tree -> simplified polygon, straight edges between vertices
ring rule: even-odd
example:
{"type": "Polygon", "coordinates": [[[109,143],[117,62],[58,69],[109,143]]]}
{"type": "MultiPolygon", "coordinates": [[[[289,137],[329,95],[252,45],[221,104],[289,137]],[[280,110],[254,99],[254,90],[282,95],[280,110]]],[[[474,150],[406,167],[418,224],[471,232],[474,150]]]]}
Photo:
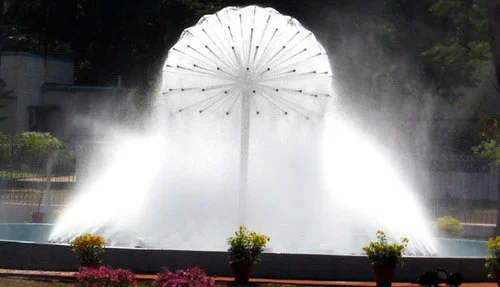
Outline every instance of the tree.
{"type": "MultiPolygon", "coordinates": [[[[435,69],[442,71],[437,79],[439,88],[450,95],[455,87],[466,84],[473,85],[478,82],[480,73],[486,64],[492,61],[495,68],[496,80],[494,84],[498,92],[496,96],[500,96],[500,0],[437,0],[430,9],[436,16],[444,18],[445,23],[449,25],[451,33],[443,42],[436,43],[430,50],[426,51],[423,55],[432,56],[435,64],[435,69]]],[[[496,120],[486,119],[478,123],[478,132],[481,142],[473,147],[473,151],[499,163],[500,163],[500,133],[499,124],[496,120]]],[[[496,233],[500,233],[500,208],[497,217],[496,233]]]]}
{"type": "Polygon", "coordinates": [[[487,14],[489,22],[489,31],[491,36],[490,41],[490,45],[493,62],[495,68],[496,74],[496,82],[497,80],[496,86],[500,95],[500,0],[487,0],[486,7],[488,12],[487,14]]]}
{"type": "MultiPolygon", "coordinates": [[[[441,40],[436,41],[434,45],[422,54],[432,58],[434,65],[430,67],[429,72],[435,76],[435,84],[439,93],[451,98],[460,96],[455,89],[460,86],[475,86],[481,78],[483,69],[493,58],[496,63],[500,57],[500,50],[498,42],[500,39],[499,20],[498,12],[500,8],[500,1],[496,0],[436,0],[429,10],[442,20],[449,33],[441,40]]],[[[497,78],[500,72],[500,65],[495,63],[497,78]]],[[[495,85],[500,85],[500,80],[495,85]]]]}

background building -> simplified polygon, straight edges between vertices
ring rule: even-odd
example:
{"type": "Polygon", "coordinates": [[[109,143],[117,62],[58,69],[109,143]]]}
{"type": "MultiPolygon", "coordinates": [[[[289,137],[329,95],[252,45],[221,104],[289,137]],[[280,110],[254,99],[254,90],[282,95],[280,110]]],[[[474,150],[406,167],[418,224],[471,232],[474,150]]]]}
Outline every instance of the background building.
{"type": "Polygon", "coordinates": [[[73,85],[75,65],[72,59],[60,57],[47,57],[47,59],[39,55],[22,52],[2,52],[0,77],[6,82],[6,89],[12,91],[3,108],[0,109],[0,117],[7,117],[4,121],[0,122],[0,131],[6,134],[14,134],[26,131],[32,131],[49,132],[56,137],[69,142],[94,139],[99,136],[102,130],[96,127],[98,119],[100,124],[115,121],[119,122],[134,116],[133,111],[133,100],[134,90],[117,87],[100,87],[78,86],[73,85]]]}

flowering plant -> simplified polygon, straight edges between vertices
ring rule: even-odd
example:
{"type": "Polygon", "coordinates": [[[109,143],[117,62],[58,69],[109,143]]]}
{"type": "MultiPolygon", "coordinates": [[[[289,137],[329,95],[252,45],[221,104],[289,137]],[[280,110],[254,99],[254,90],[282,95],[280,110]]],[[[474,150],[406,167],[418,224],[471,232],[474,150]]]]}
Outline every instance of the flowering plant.
{"type": "Polygon", "coordinates": [[[75,276],[78,284],[77,286],[86,287],[99,287],[103,286],[110,287],[135,286],[137,285],[135,274],[129,270],[123,269],[114,269],[109,266],[102,266],[98,268],[94,268],[80,267],[78,272],[75,276]]]}
{"type": "MultiPolygon", "coordinates": [[[[486,260],[485,267],[490,268],[494,271],[500,271],[500,236],[495,237],[497,238],[491,238],[487,241],[486,246],[490,253],[486,258],[486,260]]],[[[488,276],[489,278],[493,278],[493,272],[491,272],[488,276]]]]}
{"type": "Polygon", "coordinates": [[[228,240],[229,248],[228,250],[230,263],[238,263],[253,264],[258,262],[266,244],[270,239],[270,237],[266,235],[251,231],[248,231],[245,225],[239,225],[239,231],[235,232],[235,236],[230,237],[228,240]]]}
{"type": "Polygon", "coordinates": [[[500,121],[495,120],[491,120],[483,121],[485,120],[477,122],[479,123],[476,126],[476,133],[479,135],[480,143],[472,148],[473,152],[496,161],[497,164],[500,164],[500,121]]]}
{"type": "Polygon", "coordinates": [[[449,216],[445,216],[437,219],[435,227],[436,229],[446,233],[447,234],[455,234],[463,230],[463,226],[459,220],[453,217],[449,216]]]}
{"type": "Polygon", "coordinates": [[[364,246],[363,249],[367,256],[372,262],[372,266],[377,267],[389,267],[393,268],[403,264],[402,256],[407,245],[409,241],[407,238],[402,238],[400,243],[389,243],[386,235],[384,232],[379,230],[377,233],[377,241],[371,241],[368,246],[364,246]]]}
{"type": "Polygon", "coordinates": [[[216,287],[215,282],[213,278],[206,275],[206,274],[201,268],[195,267],[193,268],[189,268],[185,270],[178,270],[174,272],[168,270],[164,268],[157,276],[152,285],[154,287],[183,287],[187,286],[208,287],[216,287]]]}
{"type": "Polygon", "coordinates": [[[103,255],[105,250],[105,242],[103,237],[90,234],[91,233],[87,233],[76,237],[70,244],[74,253],[76,254],[79,259],[81,264],[90,266],[95,265],[99,266],[101,264],[103,255]]]}

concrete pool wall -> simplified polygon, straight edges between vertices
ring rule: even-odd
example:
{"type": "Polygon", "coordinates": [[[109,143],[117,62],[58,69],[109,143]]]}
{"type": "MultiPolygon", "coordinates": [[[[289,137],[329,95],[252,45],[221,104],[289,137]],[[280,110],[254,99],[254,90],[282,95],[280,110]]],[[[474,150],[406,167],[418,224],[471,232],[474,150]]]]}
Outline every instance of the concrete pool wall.
{"type": "MultiPolygon", "coordinates": [[[[348,281],[373,281],[373,276],[369,260],[364,256],[289,254],[275,254],[267,253],[262,256],[262,261],[254,266],[252,277],[257,278],[276,278],[348,281]]],[[[119,268],[126,268],[138,273],[158,273],[162,267],[167,267],[172,270],[181,269],[197,266],[206,269],[208,274],[222,276],[232,276],[226,252],[186,251],[151,249],[107,248],[104,258],[104,264],[119,268]]],[[[32,243],[11,241],[0,241],[0,268],[11,269],[38,270],[73,271],[77,270],[79,264],[69,245],[32,243]]],[[[466,282],[478,282],[487,281],[487,271],[484,267],[485,258],[479,257],[405,257],[405,264],[396,271],[395,280],[406,282],[414,282],[421,273],[441,268],[450,271],[461,271],[466,282]]]]}

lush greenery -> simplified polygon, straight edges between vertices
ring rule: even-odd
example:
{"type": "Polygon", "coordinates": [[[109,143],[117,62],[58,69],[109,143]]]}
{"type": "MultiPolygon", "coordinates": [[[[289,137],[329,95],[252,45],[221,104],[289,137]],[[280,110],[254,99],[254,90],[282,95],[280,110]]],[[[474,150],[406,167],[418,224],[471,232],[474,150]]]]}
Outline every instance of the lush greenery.
{"type": "Polygon", "coordinates": [[[434,0],[426,1],[406,0],[360,0],[342,1],[316,0],[312,6],[310,0],[193,0],[109,1],[91,0],[79,1],[55,0],[6,0],[3,19],[3,50],[24,51],[72,57],[76,60],[76,83],[87,85],[108,85],[116,83],[116,75],[122,75],[127,86],[153,88],[165,51],[176,42],[183,29],[195,24],[202,15],[215,12],[228,5],[241,6],[251,4],[274,7],[281,12],[295,17],[315,33],[330,52],[335,55],[336,75],[343,84],[340,88],[350,92],[342,100],[363,103],[360,99],[367,101],[366,107],[371,109],[380,105],[379,101],[388,97],[403,104],[408,99],[416,99],[432,94],[448,96],[454,92],[453,87],[473,82],[477,76],[472,71],[491,59],[494,52],[490,46],[497,36],[489,31],[497,19],[488,16],[486,3],[498,2],[494,0],[434,0]]]}
{"type": "Polygon", "coordinates": [[[270,238],[269,236],[252,231],[247,230],[246,225],[240,225],[238,231],[234,233],[236,234],[228,239],[229,249],[228,248],[229,255],[229,259],[230,263],[239,263],[252,264],[257,263],[260,259],[263,250],[270,238]]]}
{"type": "Polygon", "coordinates": [[[463,230],[463,226],[461,222],[457,219],[450,216],[443,216],[445,217],[438,218],[436,221],[435,228],[439,231],[443,232],[446,234],[451,235],[456,234],[463,230]]]}
{"type": "Polygon", "coordinates": [[[215,282],[213,278],[207,275],[203,269],[196,267],[192,268],[189,268],[185,270],[178,270],[174,272],[170,271],[165,268],[158,274],[152,285],[154,287],[182,287],[186,286],[209,287],[216,287],[215,282]]]}
{"type": "Polygon", "coordinates": [[[396,267],[403,264],[403,260],[402,256],[409,241],[407,238],[402,238],[400,243],[395,242],[390,244],[387,239],[385,232],[379,230],[376,234],[377,234],[377,241],[371,241],[368,246],[364,246],[363,249],[373,266],[378,267],[396,267]]]}
{"type": "MultiPolygon", "coordinates": [[[[429,103],[435,103],[435,97],[450,99],[459,104],[464,90],[459,88],[477,86],[479,80],[485,79],[485,64],[493,61],[496,70],[500,70],[500,44],[492,45],[499,42],[500,16],[493,12],[500,4],[497,0],[431,0],[427,1],[407,0],[354,0],[346,1],[316,0],[312,6],[310,0],[192,0],[108,1],[92,0],[78,1],[56,0],[5,0],[3,23],[3,50],[35,52],[44,55],[68,56],[75,60],[75,83],[81,85],[116,85],[118,75],[122,76],[124,86],[146,91],[155,89],[166,51],[176,42],[183,29],[195,24],[202,15],[215,12],[226,6],[242,6],[250,4],[273,7],[284,14],[293,16],[314,33],[333,58],[338,96],[347,113],[367,125],[366,129],[384,141],[390,138],[383,135],[393,129],[380,128],[380,122],[371,120],[379,113],[388,118],[399,119],[408,117],[406,111],[428,111],[429,103]]],[[[469,153],[476,140],[469,131],[455,128],[448,131],[433,121],[429,129],[435,151],[469,153]]],[[[481,112],[483,94],[478,93],[478,104],[468,113],[475,117],[481,112]]],[[[139,101],[147,105],[153,93],[139,92],[139,101]]],[[[405,125],[411,123],[402,121],[400,130],[412,130],[405,125]]],[[[500,86],[500,72],[497,72],[497,87],[500,86]]],[[[422,120],[417,112],[411,119],[422,120]]],[[[422,112],[422,117],[427,118],[427,112],[422,112]]]]}
{"type": "Polygon", "coordinates": [[[0,133],[0,173],[8,172],[12,175],[15,174],[38,174],[44,176],[50,173],[52,174],[65,173],[69,171],[74,171],[76,162],[76,156],[73,150],[68,147],[60,140],[48,133],[32,132],[25,132],[12,136],[8,136],[0,133]]]}
{"type": "Polygon", "coordinates": [[[17,143],[28,147],[30,152],[34,154],[47,154],[51,149],[55,149],[64,147],[63,142],[56,138],[50,135],[50,133],[32,132],[23,132],[16,136],[17,143]]]}
{"type": "Polygon", "coordinates": [[[98,268],[94,268],[80,267],[77,274],[75,275],[77,282],[77,286],[82,287],[116,287],[135,286],[137,285],[137,281],[134,273],[129,270],[123,269],[114,269],[110,266],[102,266],[98,268]]]}
{"type": "Polygon", "coordinates": [[[52,165],[50,163],[58,152],[64,148],[63,142],[47,133],[31,132],[24,132],[17,135],[14,139],[20,148],[18,149],[19,155],[16,157],[25,165],[29,165],[42,172],[44,172],[47,168],[51,169],[52,165]]]}
{"type": "Polygon", "coordinates": [[[76,254],[80,262],[81,266],[99,266],[102,262],[102,258],[105,251],[105,242],[102,236],[93,235],[89,233],[84,234],[76,237],[70,244],[74,253],[76,254]]]}
{"type": "MultiPolygon", "coordinates": [[[[493,271],[494,270],[500,271],[500,236],[495,237],[497,238],[489,238],[488,242],[486,243],[486,247],[487,247],[490,253],[486,258],[486,260],[485,267],[489,268],[493,271]]],[[[492,271],[488,276],[489,278],[493,278],[494,274],[492,271]]]]}
{"type": "Polygon", "coordinates": [[[434,64],[432,67],[435,75],[434,82],[438,92],[448,97],[455,97],[461,93],[455,88],[459,86],[475,86],[480,79],[482,70],[492,58],[490,44],[491,36],[489,28],[489,19],[487,18],[485,4],[486,0],[472,0],[468,1],[446,0],[434,0],[430,10],[434,15],[442,19],[441,24],[448,32],[440,39],[436,40],[434,45],[422,54],[425,56],[431,57],[434,64]]]}

